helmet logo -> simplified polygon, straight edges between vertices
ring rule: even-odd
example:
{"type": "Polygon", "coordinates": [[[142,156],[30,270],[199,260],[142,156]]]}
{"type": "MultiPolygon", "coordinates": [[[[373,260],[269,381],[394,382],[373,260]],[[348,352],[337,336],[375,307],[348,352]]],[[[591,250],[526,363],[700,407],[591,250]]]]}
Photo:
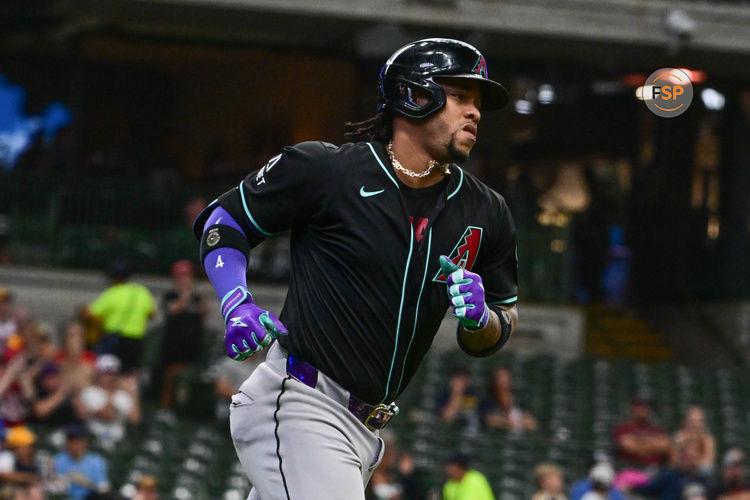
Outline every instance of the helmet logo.
{"type": "Polygon", "coordinates": [[[472,70],[473,73],[481,75],[484,79],[488,78],[488,74],[487,69],[486,62],[484,57],[480,55],[472,70]]]}

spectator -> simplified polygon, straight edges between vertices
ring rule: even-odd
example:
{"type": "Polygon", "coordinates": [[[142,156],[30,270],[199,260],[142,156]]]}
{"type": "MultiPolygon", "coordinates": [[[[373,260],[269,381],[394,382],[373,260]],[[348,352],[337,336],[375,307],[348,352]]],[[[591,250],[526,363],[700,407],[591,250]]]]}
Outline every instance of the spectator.
{"type": "Polygon", "coordinates": [[[373,473],[366,489],[366,499],[371,500],[421,500],[425,498],[427,493],[414,469],[413,459],[409,453],[400,453],[394,435],[388,431],[382,431],[381,436],[384,442],[384,453],[380,464],[373,473]]]}
{"type": "Polygon", "coordinates": [[[709,494],[710,500],[750,500],[750,481],[747,479],[745,467],[745,454],[740,448],[734,447],[728,450],[724,455],[722,461],[722,467],[720,475],[710,489],[709,494]]]}
{"type": "Polygon", "coordinates": [[[671,451],[671,445],[669,437],[665,431],[651,423],[651,405],[648,399],[636,397],[632,399],[630,405],[631,419],[616,426],[613,432],[613,439],[618,458],[635,467],[644,468],[654,466],[659,466],[667,462],[671,451]]]}
{"type": "Polygon", "coordinates": [[[505,429],[516,432],[535,431],[537,427],[536,419],[527,411],[523,410],[516,402],[513,392],[511,374],[507,369],[499,368],[492,371],[490,383],[490,391],[491,399],[485,402],[482,407],[482,412],[484,425],[489,428],[505,429]]]}
{"type": "Polygon", "coordinates": [[[697,440],[702,443],[701,448],[704,454],[701,460],[701,468],[707,473],[712,471],[715,463],[716,449],[715,440],[708,430],[705,424],[705,414],[703,408],[694,405],[689,407],[685,414],[683,425],[679,430],[675,432],[673,440],[675,445],[675,449],[688,440],[697,440]]]}
{"type": "Polygon", "coordinates": [[[136,385],[132,377],[119,378],[120,362],[116,356],[109,354],[103,354],[97,360],[97,373],[96,384],[88,387],[81,391],[78,407],[79,414],[88,424],[88,428],[104,447],[111,448],[125,436],[126,423],[135,424],[139,423],[141,418],[141,410],[136,385]]]}
{"type": "Polygon", "coordinates": [[[186,365],[193,365],[200,362],[203,351],[203,320],[207,312],[207,303],[204,296],[197,291],[195,285],[195,269],[192,263],[186,260],[179,260],[172,267],[173,288],[165,293],[163,300],[163,305],[166,321],[161,351],[163,358],[162,363],[164,367],[161,408],[166,409],[172,409],[175,384],[175,379],[186,365]]]}
{"type": "Polygon", "coordinates": [[[455,454],[447,460],[444,470],[449,479],[444,486],[443,491],[443,500],[494,500],[494,496],[490,487],[489,483],[484,475],[478,471],[469,469],[469,462],[467,457],[462,454],[455,454]]]}
{"type": "Polygon", "coordinates": [[[6,425],[11,426],[23,424],[28,416],[35,397],[35,390],[34,381],[47,363],[54,355],[54,347],[50,342],[47,334],[43,333],[36,322],[28,320],[23,322],[20,326],[20,334],[17,339],[11,336],[8,348],[5,352],[4,357],[7,361],[0,376],[0,413],[6,425]]]}
{"type": "Polygon", "coordinates": [[[470,379],[468,370],[463,366],[454,366],[450,372],[449,385],[449,389],[438,396],[437,403],[438,412],[442,420],[449,423],[456,421],[466,424],[476,424],[479,418],[478,407],[478,398],[473,388],[470,387],[470,379]]]}
{"type": "Polygon", "coordinates": [[[39,422],[56,428],[60,428],[75,423],[81,423],[75,411],[74,398],[75,389],[71,382],[62,375],[58,365],[49,361],[38,377],[36,388],[36,398],[32,405],[33,417],[39,422]]]}
{"type": "Polygon", "coordinates": [[[4,347],[8,339],[17,332],[18,328],[17,322],[13,314],[12,304],[13,298],[11,294],[7,288],[0,287],[0,343],[4,347]]]}
{"type": "Polygon", "coordinates": [[[91,495],[108,493],[110,487],[107,472],[107,465],[103,457],[96,453],[88,452],[88,438],[84,427],[73,425],[66,430],[66,449],[54,457],[53,465],[58,484],[70,499],[83,500],[91,495]]]}
{"type": "Polygon", "coordinates": [[[228,422],[230,405],[233,395],[237,394],[240,386],[253,372],[258,365],[263,361],[266,351],[240,362],[225,357],[218,363],[214,366],[212,370],[215,374],[214,379],[214,388],[216,399],[216,417],[219,422],[228,422]]]}
{"type": "Polygon", "coordinates": [[[632,489],[635,493],[662,500],[680,500],[706,498],[708,482],[708,476],[700,469],[703,453],[701,442],[696,440],[688,440],[679,445],[677,451],[677,461],[675,465],[658,473],[647,484],[632,489]]]}
{"type": "Polygon", "coordinates": [[[155,477],[150,475],[146,475],[141,478],[138,484],[137,490],[132,500],[159,500],[158,489],[158,483],[155,477]]]}
{"type": "Polygon", "coordinates": [[[63,336],[63,345],[61,350],[57,354],[55,360],[59,366],[64,380],[70,384],[76,390],[80,390],[92,384],[95,375],[96,355],[85,348],[84,327],[79,321],[71,321],[66,325],[65,332],[63,336]]]}
{"type": "Polygon", "coordinates": [[[41,482],[40,469],[36,461],[34,446],[36,439],[35,435],[27,428],[23,426],[17,426],[8,430],[5,444],[8,449],[0,453],[0,482],[13,491],[14,499],[35,500],[44,498],[41,482]]]}
{"type": "Polygon", "coordinates": [[[533,496],[531,500],[568,500],[563,492],[564,488],[563,474],[559,467],[550,463],[545,463],[537,466],[534,471],[534,478],[537,491],[533,496]]]}
{"type": "Polygon", "coordinates": [[[588,477],[575,483],[571,489],[570,500],[625,500],[625,495],[620,491],[613,487],[615,471],[609,462],[602,461],[598,463],[594,463],[589,472],[588,477]]]}
{"type": "Polygon", "coordinates": [[[111,284],[88,308],[88,315],[96,318],[103,323],[104,335],[98,346],[98,351],[103,354],[115,354],[121,360],[123,371],[133,373],[140,367],[143,347],[143,338],[146,333],[147,322],[156,312],[154,298],[145,286],[130,282],[131,270],[127,264],[121,262],[114,264],[109,273],[111,284]]]}

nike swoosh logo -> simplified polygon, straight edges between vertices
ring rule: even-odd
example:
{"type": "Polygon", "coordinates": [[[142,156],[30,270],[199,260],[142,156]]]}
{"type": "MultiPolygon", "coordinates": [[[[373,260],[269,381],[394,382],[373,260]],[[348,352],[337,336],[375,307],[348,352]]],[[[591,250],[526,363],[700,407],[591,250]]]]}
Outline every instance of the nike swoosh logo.
{"type": "Polygon", "coordinates": [[[360,190],[359,194],[364,198],[372,196],[377,195],[384,192],[386,190],[382,189],[377,191],[365,191],[365,187],[363,185],[360,190]]]}

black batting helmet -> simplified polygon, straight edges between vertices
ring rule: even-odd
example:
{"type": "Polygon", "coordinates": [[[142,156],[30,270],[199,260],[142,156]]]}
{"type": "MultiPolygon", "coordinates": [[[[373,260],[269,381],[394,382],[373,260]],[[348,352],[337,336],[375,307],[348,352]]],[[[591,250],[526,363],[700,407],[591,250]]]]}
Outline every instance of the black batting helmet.
{"type": "Polygon", "coordinates": [[[434,81],[434,77],[478,80],[482,95],[482,108],[491,110],[504,107],[509,102],[509,94],[503,86],[488,78],[487,66],[484,56],[472,45],[458,40],[439,38],[431,38],[410,43],[396,51],[387,61],[380,72],[379,83],[380,110],[390,108],[402,115],[413,118],[426,118],[445,106],[445,94],[442,87],[434,81]],[[429,102],[420,106],[413,99],[414,89],[420,89],[430,96],[429,102]]]}

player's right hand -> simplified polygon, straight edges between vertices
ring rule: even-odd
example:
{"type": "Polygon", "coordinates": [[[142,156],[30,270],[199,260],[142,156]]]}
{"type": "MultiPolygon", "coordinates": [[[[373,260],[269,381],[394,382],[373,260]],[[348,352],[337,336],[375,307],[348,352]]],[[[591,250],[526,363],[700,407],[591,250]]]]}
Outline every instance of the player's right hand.
{"type": "Polygon", "coordinates": [[[261,308],[254,303],[250,302],[238,306],[234,309],[227,319],[225,338],[226,355],[235,360],[243,360],[260,351],[271,343],[277,337],[288,334],[286,327],[270,312],[261,308]]]}
{"type": "Polygon", "coordinates": [[[225,339],[225,352],[227,356],[235,360],[241,361],[260,351],[271,343],[277,337],[288,334],[288,330],[274,314],[257,306],[252,300],[250,293],[243,287],[237,287],[225,297],[222,303],[222,313],[225,319],[226,326],[225,339]]]}

